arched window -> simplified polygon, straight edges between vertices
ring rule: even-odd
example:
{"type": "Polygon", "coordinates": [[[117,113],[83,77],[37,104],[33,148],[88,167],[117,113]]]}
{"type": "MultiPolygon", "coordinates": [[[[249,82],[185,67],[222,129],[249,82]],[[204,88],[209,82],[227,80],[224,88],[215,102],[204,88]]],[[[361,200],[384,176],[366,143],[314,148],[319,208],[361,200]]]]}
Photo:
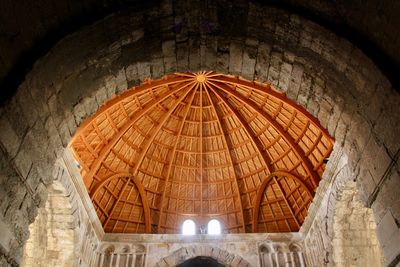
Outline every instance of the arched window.
{"type": "Polygon", "coordinates": [[[196,231],[196,227],[194,221],[192,220],[185,220],[182,227],[182,234],[185,235],[194,235],[196,231]]]}
{"type": "Polygon", "coordinates": [[[221,226],[219,221],[215,219],[211,220],[210,220],[207,227],[207,233],[211,235],[217,235],[221,234],[221,226]]]}

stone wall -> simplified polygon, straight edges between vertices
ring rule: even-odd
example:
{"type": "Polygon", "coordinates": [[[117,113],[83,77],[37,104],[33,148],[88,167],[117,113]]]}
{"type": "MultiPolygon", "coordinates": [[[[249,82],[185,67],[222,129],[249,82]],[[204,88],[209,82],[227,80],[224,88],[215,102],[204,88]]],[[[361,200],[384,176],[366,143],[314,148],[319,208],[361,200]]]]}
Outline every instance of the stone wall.
{"type": "MultiPolygon", "coordinates": [[[[225,266],[247,266],[251,267],[264,266],[288,266],[299,267],[304,266],[303,253],[302,235],[298,233],[292,233],[282,234],[226,234],[214,236],[201,234],[192,236],[174,235],[158,235],[148,234],[138,235],[116,234],[106,234],[102,243],[102,247],[98,252],[99,254],[96,266],[104,266],[105,258],[116,263],[120,257],[127,254],[131,255],[136,253],[135,259],[137,260],[139,255],[144,256],[136,266],[157,266],[161,267],[174,266],[182,263],[187,260],[200,256],[210,257],[216,260],[225,266]],[[269,265],[272,261],[276,265],[269,265]]],[[[115,266],[124,266],[120,264],[115,266]]]]}
{"type": "MultiPolygon", "coordinates": [[[[400,96],[372,62],[355,47],[343,39],[308,21],[275,8],[262,8],[250,3],[217,1],[210,3],[191,1],[172,1],[165,0],[156,8],[144,14],[134,10],[127,10],[87,27],[61,41],[43,58],[35,66],[20,86],[16,95],[0,111],[0,136],[1,152],[0,193],[1,203],[0,226],[6,234],[1,239],[0,262],[15,265],[21,261],[22,246],[28,237],[28,226],[46,199],[46,187],[52,183],[54,166],[81,122],[93,113],[109,98],[149,77],[155,79],[176,71],[196,71],[206,69],[243,76],[244,78],[270,82],[315,115],[337,140],[332,157],[339,155],[346,160],[348,176],[356,179],[361,199],[367,207],[372,207],[377,225],[378,239],[382,246],[387,265],[396,265],[400,260],[400,248],[396,245],[400,242],[399,167],[398,158],[399,154],[400,116],[399,110],[400,96]]],[[[336,190],[327,174],[321,183],[318,195],[311,208],[309,218],[302,230],[307,235],[318,210],[323,210],[329,200],[330,193],[336,190]]]]}
{"type": "Polygon", "coordinates": [[[30,236],[25,245],[22,266],[73,266],[75,261],[74,248],[76,242],[74,234],[75,226],[72,208],[65,189],[59,182],[54,182],[48,189],[48,199],[44,207],[39,209],[35,222],[29,226],[30,236]]]}
{"type": "Polygon", "coordinates": [[[66,152],[61,159],[57,160],[55,172],[55,181],[47,188],[48,198],[44,207],[38,209],[38,214],[34,222],[29,227],[30,236],[25,245],[22,266],[90,266],[95,257],[95,251],[98,249],[99,241],[104,234],[101,229],[101,225],[96,216],[90,201],[87,201],[88,197],[83,184],[78,183],[77,178],[82,179],[79,175],[78,168],[75,164],[70,155],[66,152]]]}
{"type": "Polygon", "coordinates": [[[333,235],[332,245],[333,247],[333,266],[383,266],[383,259],[376,235],[376,224],[370,208],[365,208],[358,198],[356,186],[355,182],[350,181],[346,185],[337,201],[334,214],[333,235]]]}
{"type": "MultiPolygon", "coordinates": [[[[149,6],[155,6],[160,0],[121,0],[117,1],[107,0],[100,1],[92,0],[78,1],[58,0],[56,4],[51,0],[32,1],[18,0],[3,0],[0,12],[1,25],[0,34],[0,84],[2,88],[0,95],[7,93],[12,94],[21,80],[38,58],[42,56],[58,41],[68,34],[73,32],[82,27],[117,11],[132,6],[141,11],[149,6]]],[[[329,26],[339,34],[343,35],[362,47],[377,62],[386,67],[386,71],[396,76],[396,66],[388,62],[400,63],[400,54],[399,50],[400,40],[396,27],[399,23],[400,19],[397,15],[400,11],[400,4],[396,1],[369,0],[367,4],[356,0],[339,1],[321,0],[316,4],[307,0],[288,0],[272,1],[258,0],[257,2],[269,5],[280,6],[295,13],[304,15],[323,25],[329,26]]]]}

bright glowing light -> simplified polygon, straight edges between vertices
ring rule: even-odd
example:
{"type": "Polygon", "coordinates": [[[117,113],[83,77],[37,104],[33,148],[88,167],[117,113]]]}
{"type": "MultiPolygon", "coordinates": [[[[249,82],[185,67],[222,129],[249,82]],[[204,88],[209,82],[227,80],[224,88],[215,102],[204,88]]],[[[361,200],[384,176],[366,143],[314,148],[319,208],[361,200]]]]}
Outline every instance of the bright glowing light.
{"type": "Polygon", "coordinates": [[[212,220],[208,222],[207,230],[208,234],[213,235],[217,235],[221,234],[221,225],[219,221],[215,219],[212,220]]]}
{"type": "Polygon", "coordinates": [[[190,220],[185,220],[182,227],[182,234],[185,235],[195,235],[196,229],[196,227],[194,221],[190,220]]]}

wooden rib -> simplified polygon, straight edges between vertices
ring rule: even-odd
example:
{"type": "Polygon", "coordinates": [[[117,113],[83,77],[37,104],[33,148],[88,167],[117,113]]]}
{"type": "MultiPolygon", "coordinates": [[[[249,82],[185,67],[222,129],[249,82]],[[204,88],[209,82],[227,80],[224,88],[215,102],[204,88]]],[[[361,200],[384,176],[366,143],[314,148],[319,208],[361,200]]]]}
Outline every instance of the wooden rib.
{"type": "Polygon", "coordinates": [[[285,131],[283,127],[279,124],[266,112],[258,107],[255,102],[250,99],[245,98],[245,97],[236,91],[233,90],[229,87],[225,85],[221,84],[211,83],[215,87],[222,90],[228,94],[238,99],[249,106],[267,120],[290,146],[291,146],[296,155],[304,162],[306,169],[308,173],[312,178],[315,187],[316,189],[320,180],[319,175],[315,172],[313,167],[310,161],[306,156],[304,151],[300,148],[298,144],[294,142],[293,138],[285,131]]]}
{"type": "Polygon", "coordinates": [[[284,220],[286,221],[293,218],[290,216],[285,216],[283,217],[276,217],[272,219],[269,219],[259,220],[259,223],[270,223],[278,221],[282,221],[284,220]]]}
{"type": "MultiPolygon", "coordinates": [[[[131,174],[126,172],[127,173],[120,173],[112,175],[104,180],[101,184],[102,184],[102,186],[114,179],[119,179],[124,177],[128,178],[127,181],[132,181],[134,185],[135,185],[139,192],[140,198],[141,198],[144,212],[146,232],[150,234],[151,228],[151,223],[150,210],[146,196],[145,190],[140,182],[137,178],[132,176],[131,174]]],[[[94,192],[91,198],[93,202],[95,198],[95,196],[101,187],[98,187],[94,192]]],[[[111,217],[112,213],[110,212],[108,217],[107,218],[111,217]]],[[[104,229],[106,225],[107,224],[103,224],[104,229]]],[[[123,191],[121,191],[120,196],[121,196],[123,191]]],[[[98,204],[99,206],[100,208],[100,204],[98,204]]]]}
{"type": "Polygon", "coordinates": [[[210,77],[207,81],[213,81],[231,84],[231,85],[236,86],[243,87],[249,90],[256,90],[264,94],[266,94],[286,103],[303,115],[313,123],[319,129],[326,135],[331,142],[334,140],[329,134],[329,133],[326,129],[322,127],[318,119],[308,115],[306,115],[310,113],[306,109],[299,105],[294,101],[288,98],[287,98],[285,94],[272,89],[269,84],[262,84],[258,82],[253,81],[249,81],[238,78],[240,77],[235,77],[223,75],[219,75],[216,77],[210,77]]]}
{"type": "MultiPolygon", "coordinates": [[[[273,177],[273,181],[277,184],[278,188],[281,192],[284,200],[289,209],[290,212],[298,227],[299,229],[301,225],[296,216],[294,211],[289,202],[285,193],[283,189],[277,180],[275,176],[273,177]]],[[[290,227],[289,228],[290,230],[290,227]]]]}
{"type": "Polygon", "coordinates": [[[224,135],[222,139],[223,139],[228,154],[228,158],[232,167],[233,172],[235,176],[235,185],[237,189],[240,207],[241,213],[242,224],[243,232],[245,232],[246,231],[243,210],[241,195],[238,183],[238,177],[235,171],[235,167],[233,161],[230,148],[226,139],[226,133],[222,125],[221,119],[218,114],[215,104],[212,99],[208,90],[206,88],[206,92],[213,109],[215,114],[216,115],[218,124],[220,128],[222,134],[224,135]]]}
{"type": "MultiPolygon", "coordinates": [[[[76,138],[85,131],[87,127],[91,125],[92,120],[98,115],[103,112],[111,108],[121,100],[128,97],[132,96],[136,96],[141,93],[150,90],[164,86],[168,86],[180,83],[193,82],[193,78],[191,79],[186,77],[174,76],[164,76],[162,79],[149,82],[145,82],[138,87],[134,87],[117,96],[106,102],[106,104],[100,107],[96,112],[96,113],[88,118],[83,122],[81,124],[77,130],[74,137],[72,139],[71,144],[74,140],[76,138]]],[[[137,103],[140,104],[139,100],[137,103]]]]}
{"type": "Polygon", "coordinates": [[[133,118],[127,123],[119,130],[102,150],[100,154],[92,164],[90,172],[85,176],[90,177],[94,176],[97,171],[101,165],[101,164],[108,155],[111,149],[119,140],[129,129],[133,125],[147,112],[154,107],[164,100],[168,97],[177,92],[186,86],[193,85],[194,83],[193,81],[186,84],[182,85],[175,88],[164,94],[160,97],[151,101],[144,107],[133,115],[133,118]]]}
{"type": "Polygon", "coordinates": [[[246,132],[251,139],[259,154],[263,160],[263,162],[268,172],[271,173],[273,172],[272,167],[270,164],[272,161],[269,156],[263,151],[261,141],[257,138],[256,138],[255,134],[251,128],[249,126],[243,117],[227,100],[218,90],[216,90],[210,86],[209,87],[210,89],[221,101],[227,105],[227,106],[235,115],[238,118],[246,132]]]}
{"type": "Polygon", "coordinates": [[[292,174],[288,172],[281,170],[273,173],[268,176],[263,182],[260,186],[257,195],[253,212],[254,216],[253,217],[253,232],[257,232],[258,225],[258,215],[261,203],[262,197],[263,194],[266,189],[266,188],[273,179],[275,176],[282,177],[287,177],[295,180],[302,186],[303,186],[306,191],[310,196],[311,200],[313,198],[315,193],[314,192],[308,185],[303,182],[303,180],[292,174]]]}
{"type": "Polygon", "coordinates": [[[160,203],[160,208],[159,217],[157,225],[157,233],[161,232],[160,231],[161,216],[164,209],[163,203],[164,203],[165,196],[167,183],[169,182],[169,179],[172,167],[173,162],[175,158],[177,147],[186,119],[195,95],[198,88],[198,84],[196,84],[196,87],[192,94],[191,99],[189,100],[185,109],[181,124],[180,124],[175,143],[172,152],[171,158],[167,168],[167,174],[165,178],[164,187],[162,191],[162,195],[160,203]]]}
{"type": "Polygon", "coordinates": [[[82,138],[80,138],[84,144],[85,147],[89,150],[90,154],[92,154],[93,157],[97,157],[98,155],[93,149],[89,143],[88,145],[86,138],[82,136],[80,137],[82,138]]]}
{"type": "MultiPolygon", "coordinates": [[[[174,105],[170,108],[168,112],[163,114],[161,121],[152,132],[150,137],[146,140],[145,141],[145,145],[140,154],[138,160],[135,165],[132,171],[132,176],[136,176],[137,171],[147,152],[153,140],[161,128],[167,120],[168,119],[170,114],[174,111],[179,104],[187,95],[193,87],[194,86],[190,87],[176,100],[174,105]]],[[[119,196],[118,200],[115,202],[110,210],[110,218],[109,216],[104,224],[104,226],[106,226],[113,214],[115,208],[118,202],[120,201],[124,191],[125,191],[129,183],[129,178],[128,180],[123,187],[119,196]]]]}
{"type": "MultiPolygon", "coordinates": [[[[111,220],[113,219],[118,221],[119,217],[120,218],[124,208],[126,204],[126,202],[122,203],[124,202],[120,200],[119,201],[122,205],[121,209],[117,217],[118,218],[112,218],[112,214],[113,210],[110,210],[110,215],[107,219],[107,221],[111,220]]],[[[134,186],[132,186],[129,191],[126,199],[128,200],[134,188],[134,186]]],[[[114,232],[115,228],[117,224],[118,223],[115,223],[111,231],[112,232],[114,232]]],[[[124,193],[121,190],[120,196],[124,193]]],[[[104,227],[106,227],[106,224],[104,224],[104,227]]],[[[128,184],[129,182],[129,177],[128,179],[128,184]]],[[[116,206],[118,203],[115,204],[115,205],[116,206]]],[[[118,200],[119,198],[119,197],[117,198],[118,200]]]]}
{"type": "Polygon", "coordinates": [[[203,214],[203,132],[202,113],[203,113],[202,108],[202,96],[203,84],[200,84],[200,120],[200,145],[200,218],[203,214]]]}

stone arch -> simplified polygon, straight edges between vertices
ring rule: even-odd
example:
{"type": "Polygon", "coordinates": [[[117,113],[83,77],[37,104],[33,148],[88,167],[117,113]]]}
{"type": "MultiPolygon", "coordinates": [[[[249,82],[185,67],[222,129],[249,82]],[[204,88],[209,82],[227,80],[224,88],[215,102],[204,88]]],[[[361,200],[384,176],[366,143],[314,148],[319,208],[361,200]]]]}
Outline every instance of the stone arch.
{"type": "MultiPolygon", "coordinates": [[[[29,219],[46,200],[46,186],[52,183],[51,173],[56,159],[60,157],[79,124],[98,109],[107,99],[120,92],[149,78],[156,79],[176,71],[193,71],[212,69],[222,73],[240,75],[245,78],[271,82],[319,119],[337,141],[332,157],[342,148],[347,156],[350,170],[356,177],[361,199],[373,208],[379,230],[381,221],[391,226],[394,233],[398,228],[396,222],[400,217],[400,213],[392,201],[397,193],[390,190],[398,179],[399,168],[396,164],[399,146],[397,138],[400,134],[400,117],[397,111],[400,101],[399,95],[380,71],[361,51],[345,40],[309,21],[275,8],[254,6],[251,2],[246,10],[247,23],[243,23],[240,30],[233,32],[219,28],[203,30],[198,19],[192,20],[179,32],[173,30],[173,26],[168,18],[175,16],[179,20],[185,17],[196,17],[195,11],[206,8],[195,3],[191,9],[177,9],[178,4],[165,0],[161,8],[152,10],[147,17],[138,11],[129,9],[86,27],[62,40],[44,57],[38,62],[19,87],[15,96],[2,108],[0,113],[2,162],[13,170],[16,181],[11,182],[10,175],[2,168],[4,175],[1,182],[8,185],[3,194],[4,203],[18,202],[23,204],[3,208],[4,221],[11,233],[5,251],[7,262],[19,262],[21,251],[19,244],[26,242],[27,225],[17,229],[12,225],[13,215],[27,213],[29,219]],[[15,184],[29,194],[14,194],[15,184]],[[387,192],[391,197],[382,198],[387,192]],[[192,36],[191,31],[199,33],[192,36]]],[[[379,240],[388,252],[384,254],[389,262],[395,261],[400,249],[392,251],[391,246],[400,235],[387,237],[381,234],[379,240]]],[[[212,12],[204,11],[217,26],[219,18],[212,12]]],[[[336,166],[328,162],[328,171],[336,166]]],[[[326,175],[326,183],[330,183],[330,177],[326,175]]]]}
{"type": "Polygon", "coordinates": [[[251,267],[250,263],[249,263],[239,255],[230,253],[228,251],[215,247],[209,246],[203,245],[205,246],[193,246],[183,247],[174,251],[174,252],[158,261],[155,266],[175,266],[180,264],[188,260],[198,257],[208,257],[214,259],[225,266],[246,266],[251,267]]]}

